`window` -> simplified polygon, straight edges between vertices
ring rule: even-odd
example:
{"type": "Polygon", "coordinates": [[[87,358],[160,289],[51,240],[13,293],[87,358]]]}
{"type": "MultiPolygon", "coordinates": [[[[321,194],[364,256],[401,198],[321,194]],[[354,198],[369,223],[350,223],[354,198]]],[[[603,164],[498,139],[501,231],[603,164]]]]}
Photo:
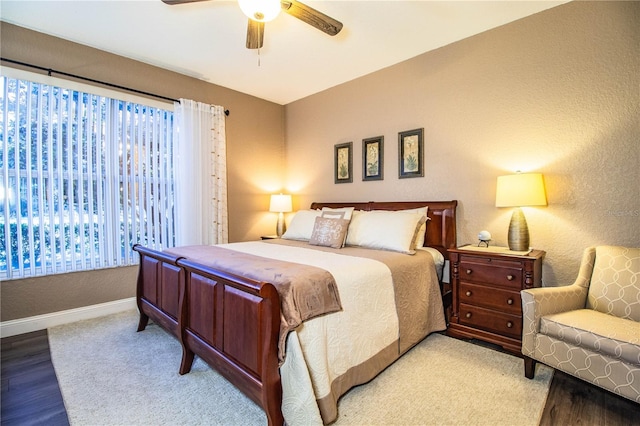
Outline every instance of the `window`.
{"type": "Polygon", "coordinates": [[[133,244],[140,243],[150,247],[161,248],[174,246],[174,218],[173,115],[172,106],[163,104],[164,108],[134,102],[92,93],[101,89],[79,90],[65,88],[73,83],[42,76],[50,84],[2,75],[0,79],[0,245],[0,279],[7,279],[135,264],[138,260],[132,249],[133,244]]]}

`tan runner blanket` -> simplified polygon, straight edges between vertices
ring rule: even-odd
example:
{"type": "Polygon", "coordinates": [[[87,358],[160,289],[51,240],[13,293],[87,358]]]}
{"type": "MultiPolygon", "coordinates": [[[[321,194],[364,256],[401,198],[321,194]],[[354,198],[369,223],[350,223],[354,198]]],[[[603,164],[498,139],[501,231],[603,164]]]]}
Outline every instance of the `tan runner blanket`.
{"type": "Polygon", "coordinates": [[[279,344],[279,360],[283,362],[285,353],[285,340],[288,332],[294,329],[304,321],[318,316],[338,311],[342,309],[335,279],[328,271],[312,266],[277,260],[214,246],[187,246],[165,249],[164,252],[183,257],[209,267],[254,280],[273,284],[277,290],[280,297],[281,311],[281,320],[279,344]]]}

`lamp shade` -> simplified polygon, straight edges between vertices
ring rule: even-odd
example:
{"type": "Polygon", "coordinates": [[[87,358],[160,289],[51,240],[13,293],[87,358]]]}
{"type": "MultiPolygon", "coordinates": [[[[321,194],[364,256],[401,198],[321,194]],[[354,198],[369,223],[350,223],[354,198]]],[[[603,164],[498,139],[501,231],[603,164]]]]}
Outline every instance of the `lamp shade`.
{"type": "Polygon", "coordinates": [[[539,173],[519,173],[510,175],[500,176],[497,178],[496,199],[496,207],[542,206],[547,204],[543,175],[539,173]]]}
{"type": "Polygon", "coordinates": [[[255,21],[262,22],[267,22],[276,18],[281,10],[281,4],[280,0],[238,0],[238,3],[243,13],[249,18],[255,21]]]}
{"type": "Polygon", "coordinates": [[[280,194],[275,195],[271,195],[269,212],[285,213],[292,211],[292,200],[291,195],[280,194]]]}

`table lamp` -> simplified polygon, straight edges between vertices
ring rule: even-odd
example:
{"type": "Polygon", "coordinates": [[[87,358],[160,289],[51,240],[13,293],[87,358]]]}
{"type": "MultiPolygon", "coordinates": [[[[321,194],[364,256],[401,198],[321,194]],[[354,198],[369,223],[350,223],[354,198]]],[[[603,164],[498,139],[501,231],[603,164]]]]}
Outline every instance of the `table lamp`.
{"type": "Polygon", "coordinates": [[[529,233],[527,223],[523,212],[520,207],[527,206],[536,206],[547,205],[544,183],[542,174],[538,173],[519,173],[511,175],[501,176],[497,177],[496,202],[496,207],[517,207],[513,212],[509,226],[508,235],[508,245],[510,250],[517,251],[525,251],[529,250],[529,233]]]}
{"type": "Polygon", "coordinates": [[[278,219],[277,223],[276,232],[279,239],[281,237],[285,230],[284,216],[283,213],[292,211],[292,200],[291,195],[280,194],[274,195],[271,195],[269,211],[278,213],[278,219]]]}

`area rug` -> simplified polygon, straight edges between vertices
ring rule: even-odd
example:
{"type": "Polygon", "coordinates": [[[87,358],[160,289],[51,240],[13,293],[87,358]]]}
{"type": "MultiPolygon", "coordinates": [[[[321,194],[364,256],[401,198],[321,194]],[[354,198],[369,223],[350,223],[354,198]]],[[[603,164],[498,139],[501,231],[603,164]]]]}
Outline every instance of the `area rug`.
{"type": "MultiPolygon", "coordinates": [[[[52,328],[48,330],[52,358],[71,425],[266,425],[266,417],[262,410],[198,358],[194,364],[191,372],[183,376],[177,374],[182,351],[179,342],[152,322],[144,332],[136,333],[137,311],[127,312],[52,328]]],[[[537,425],[544,407],[553,370],[539,364],[534,381],[524,378],[522,359],[484,347],[433,333],[372,381],[349,391],[339,402],[339,416],[336,425],[537,425]]]]}

